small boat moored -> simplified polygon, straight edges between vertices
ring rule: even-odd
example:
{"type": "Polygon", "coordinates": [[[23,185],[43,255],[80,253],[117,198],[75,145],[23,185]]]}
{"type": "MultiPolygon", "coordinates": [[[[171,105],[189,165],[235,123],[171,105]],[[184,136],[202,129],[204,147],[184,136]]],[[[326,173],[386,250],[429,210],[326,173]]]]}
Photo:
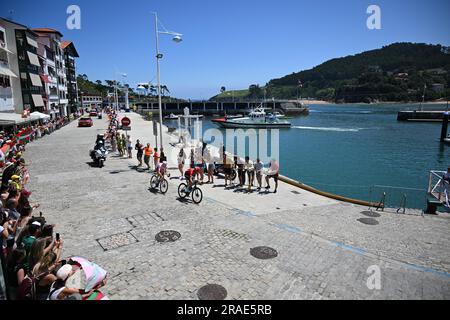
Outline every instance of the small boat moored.
{"type": "Polygon", "coordinates": [[[228,117],[215,119],[212,122],[223,128],[291,128],[291,123],[287,121],[280,119],[279,115],[271,114],[266,114],[263,108],[257,108],[252,110],[248,116],[244,117],[232,118],[228,117]]]}
{"type": "Polygon", "coordinates": [[[180,117],[179,116],[172,113],[169,115],[164,117],[164,119],[169,120],[176,120],[180,117]]]}

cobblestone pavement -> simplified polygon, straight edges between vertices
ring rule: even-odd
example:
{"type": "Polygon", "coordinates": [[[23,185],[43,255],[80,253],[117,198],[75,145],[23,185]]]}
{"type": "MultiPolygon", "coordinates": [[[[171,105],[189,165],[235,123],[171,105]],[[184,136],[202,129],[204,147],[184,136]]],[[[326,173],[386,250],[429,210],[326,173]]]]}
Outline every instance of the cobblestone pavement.
{"type": "MultiPolygon", "coordinates": [[[[88,152],[92,147],[97,133],[102,133],[107,121],[95,119],[95,126],[91,128],[79,128],[73,123],[47,137],[27,146],[26,158],[30,165],[32,200],[41,203],[41,209],[48,220],[52,222],[65,241],[63,255],[82,255],[94,261],[110,272],[110,278],[104,292],[114,299],[198,299],[197,291],[206,284],[219,284],[227,290],[228,299],[450,299],[450,220],[445,216],[400,215],[386,212],[374,218],[379,224],[371,225],[360,222],[366,215],[367,208],[323,198],[281,183],[278,194],[247,194],[235,189],[225,191],[219,178],[214,185],[203,185],[204,201],[199,205],[177,200],[178,173],[172,171],[168,194],[148,191],[150,173],[135,170],[136,161],[111,155],[102,169],[91,167],[88,152]],[[369,266],[377,265],[381,272],[381,289],[370,290],[367,285],[369,266]],[[261,260],[251,256],[250,249],[264,245],[276,250],[277,256],[271,259],[261,260]],[[173,230],[180,233],[181,237],[172,242],[158,242],[155,237],[160,231],[173,230]]],[[[150,141],[151,125],[132,112],[132,139],[140,138],[142,142],[150,141]]]]}

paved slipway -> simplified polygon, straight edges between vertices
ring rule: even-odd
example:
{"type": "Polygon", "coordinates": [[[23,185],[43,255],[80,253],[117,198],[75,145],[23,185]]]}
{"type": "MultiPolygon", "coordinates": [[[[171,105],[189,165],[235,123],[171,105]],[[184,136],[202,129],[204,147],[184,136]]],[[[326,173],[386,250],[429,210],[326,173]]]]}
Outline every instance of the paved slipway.
{"type": "MultiPolygon", "coordinates": [[[[450,219],[445,216],[427,216],[378,212],[381,216],[373,218],[379,224],[371,225],[360,222],[368,208],[331,200],[282,183],[277,194],[249,194],[235,190],[223,190],[223,180],[217,179],[215,185],[203,185],[204,201],[199,205],[177,200],[178,179],[170,179],[168,193],[163,195],[149,191],[149,173],[135,170],[136,161],[111,155],[102,169],[91,167],[88,152],[93,146],[96,134],[104,132],[107,121],[95,119],[93,128],[77,128],[74,122],[55,133],[27,146],[26,159],[30,164],[32,199],[42,204],[41,209],[48,220],[54,224],[64,240],[63,256],[79,255],[89,258],[109,271],[110,279],[104,290],[112,299],[198,299],[198,290],[207,284],[219,284],[227,290],[227,299],[450,299],[450,219]],[[277,250],[276,258],[260,260],[250,254],[251,248],[267,246],[277,250]],[[177,241],[161,243],[155,240],[155,235],[164,230],[175,230],[182,235],[177,241]],[[379,266],[381,289],[366,285],[373,283],[371,266],[379,266]]],[[[138,114],[130,113],[133,143],[137,139],[154,144],[151,122],[144,121],[138,114]]],[[[170,167],[176,162],[169,151],[170,167]]],[[[177,139],[166,134],[166,141],[177,139]]],[[[172,177],[178,177],[177,170],[172,170],[172,177]]],[[[166,150],[172,149],[168,143],[166,150]]]]}

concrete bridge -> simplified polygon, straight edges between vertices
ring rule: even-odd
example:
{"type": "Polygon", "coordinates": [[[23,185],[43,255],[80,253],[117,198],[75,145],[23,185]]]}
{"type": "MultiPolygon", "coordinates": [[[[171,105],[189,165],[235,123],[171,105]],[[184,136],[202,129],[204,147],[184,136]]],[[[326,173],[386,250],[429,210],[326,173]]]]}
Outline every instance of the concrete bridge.
{"type": "MultiPolygon", "coordinates": [[[[258,101],[253,101],[226,102],[212,101],[202,101],[180,102],[162,102],[162,108],[163,114],[177,113],[183,113],[184,108],[188,107],[191,114],[217,115],[226,114],[234,114],[243,113],[253,108],[261,106],[262,101],[258,101]]],[[[308,114],[308,108],[296,103],[281,100],[279,101],[269,101],[263,103],[264,108],[270,109],[288,114],[308,114]]],[[[140,112],[152,112],[159,113],[159,107],[158,102],[136,102],[135,104],[140,112]]]]}

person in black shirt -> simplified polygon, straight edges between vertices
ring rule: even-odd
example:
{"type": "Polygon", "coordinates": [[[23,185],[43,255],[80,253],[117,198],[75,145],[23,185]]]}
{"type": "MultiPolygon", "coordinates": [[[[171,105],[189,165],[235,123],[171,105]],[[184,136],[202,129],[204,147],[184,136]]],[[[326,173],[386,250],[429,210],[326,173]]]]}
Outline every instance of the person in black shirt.
{"type": "Polygon", "coordinates": [[[137,150],[137,159],[139,162],[138,167],[142,166],[143,149],[143,145],[139,142],[141,141],[139,140],[138,139],[135,145],[135,150],[137,150]]]}

